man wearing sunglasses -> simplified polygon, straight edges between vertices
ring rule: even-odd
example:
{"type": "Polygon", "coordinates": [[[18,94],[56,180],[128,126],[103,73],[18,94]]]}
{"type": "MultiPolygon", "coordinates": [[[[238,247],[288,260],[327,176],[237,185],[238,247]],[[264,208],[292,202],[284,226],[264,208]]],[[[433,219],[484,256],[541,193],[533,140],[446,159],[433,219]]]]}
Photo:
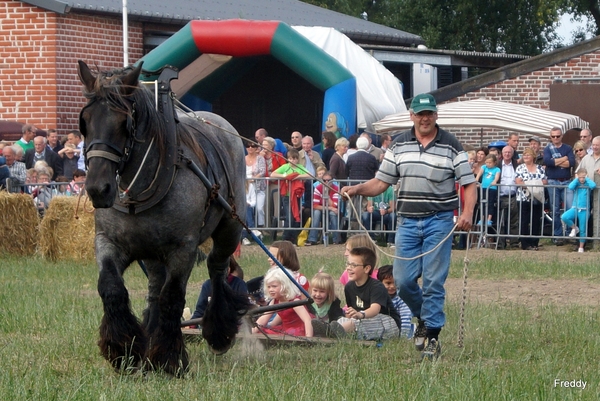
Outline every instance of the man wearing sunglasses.
{"type": "MultiPolygon", "coordinates": [[[[567,191],[567,186],[571,179],[571,171],[575,166],[575,157],[572,147],[566,144],[562,143],[563,132],[560,128],[556,127],[551,129],[550,138],[551,142],[544,148],[544,164],[546,167],[546,174],[548,178],[550,207],[552,212],[553,226],[553,236],[560,237],[564,235],[561,219],[561,207],[564,203],[564,210],[568,210],[571,206],[573,191],[567,191]]],[[[558,246],[564,245],[564,241],[559,238],[554,238],[553,243],[558,246]]]]}

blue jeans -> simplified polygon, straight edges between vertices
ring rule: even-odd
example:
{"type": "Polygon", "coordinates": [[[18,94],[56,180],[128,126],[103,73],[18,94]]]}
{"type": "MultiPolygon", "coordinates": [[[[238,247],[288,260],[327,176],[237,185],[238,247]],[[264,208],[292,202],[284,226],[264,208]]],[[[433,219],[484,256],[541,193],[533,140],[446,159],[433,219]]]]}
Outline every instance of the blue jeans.
{"type": "MultiPolygon", "coordinates": [[[[366,212],[362,212],[362,223],[365,228],[370,232],[373,230],[373,226],[380,222],[381,226],[381,229],[385,229],[387,231],[392,231],[394,228],[394,222],[395,214],[386,213],[383,217],[379,209],[374,209],[372,213],[366,212]]],[[[390,243],[394,243],[395,233],[386,233],[386,242],[390,243]]],[[[374,233],[370,233],[371,237],[374,238],[374,233]]]]}
{"type": "MultiPolygon", "coordinates": [[[[311,229],[309,232],[308,241],[313,242],[318,242],[319,230],[322,226],[321,222],[323,213],[323,211],[321,210],[314,209],[312,214],[311,229]]],[[[329,211],[328,216],[328,222],[329,230],[334,230],[333,237],[333,241],[338,244],[341,243],[341,233],[336,231],[338,228],[338,216],[334,211],[329,211]]]]}
{"type": "MultiPolygon", "coordinates": [[[[451,257],[452,237],[450,236],[434,251],[423,257],[412,260],[405,260],[395,259],[393,263],[393,273],[400,298],[407,304],[413,315],[424,321],[427,328],[434,329],[442,328],[445,323],[444,305],[445,299],[445,290],[444,286],[449,270],[451,257]],[[423,287],[420,288],[417,281],[420,276],[423,281],[423,287]]],[[[454,225],[453,221],[454,211],[447,211],[420,218],[399,217],[395,243],[396,247],[396,256],[408,258],[422,254],[434,248],[451,232],[454,225]]]]}
{"type": "Polygon", "coordinates": [[[549,195],[550,208],[552,212],[553,226],[553,236],[564,236],[562,224],[560,217],[561,215],[561,210],[568,210],[570,207],[572,202],[573,192],[568,190],[567,186],[570,181],[569,179],[560,181],[553,179],[548,179],[548,184],[552,186],[555,185],[564,187],[548,187],[549,195]]]}
{"type": "MultiPolygon", "coordinates": [[[[254,216],[255,212],[255,208],[248,205],[247,204],[246,213],[246,225],[252,230],[255,226],[255,221],[254,216]]],[[[250,236],[245,229],[242,232],[242,238],[249,238],[250,236]]]]}

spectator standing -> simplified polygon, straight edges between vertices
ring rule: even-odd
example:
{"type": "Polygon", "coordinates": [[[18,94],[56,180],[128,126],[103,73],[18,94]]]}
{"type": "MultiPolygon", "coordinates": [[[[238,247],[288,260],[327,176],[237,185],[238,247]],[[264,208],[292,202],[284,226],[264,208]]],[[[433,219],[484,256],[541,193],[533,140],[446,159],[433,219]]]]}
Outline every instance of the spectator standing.
{"type": "Polygon", "coordinates": [[[66,143],[63,148],[59,151],[58,155],[62,158],[63,174],[70,182],[73,178],[73,174],[78,168],[78,161],[79,157],[76,153],[76,146],[70,143],[66,143]]]}
{"type": "Polygon", "coordinates": [[[587,172],[587,176],[592,180],[595,180],[595,175],[598,174],[600,175],[600,136],[593,138],[591,147],[593,151],[591,155],[584,156],[584,157],[578,167],[578,169],[585,168],[587,172]]]}
{"type": "MultiPolygon", "coordinates": [[[[544,164],[546,167],[546,173],[550,187],[549,194],[550,207],[552,212],[553,226],[553,236],[559,237],[564,235],[562,224],[560,218],[562,206],[565,210],[571,207],[571,202],[570,195],[573,193],[568,193],[567,186],[571,180],[571,169],[575,167],[575,158],[572,149],[572,147],[562,142],[563,134],[560,128],[555,127],[551,129],[550,137],[551,141],[544,149],[544,164]]],[[[558,246],[564,245],[564,241],[559,238],[554,238],[553,243],[558,246]]]]}
{"type": "Polygon", "coordinates": [[[383,160],[384,152],[384,151],[377,147],[373,145],[372,140],[371,134],[366,132],[364,132],[359,136],[366,139],[367,139],[369,144],[368,148],[366,150],[369,154],[373,155],[379,163],[383,160]]]}
{"type": "MultiPolygon", "coordinates": [[[[497,159],[493,154],[486,156],[485,163],[481,168],[479,173],[476,177],[477,182],[481,180],[481,199],[486,200],[485,205],[485,211],[487,222],[484,220],[484,224],[491,226],[496,219],[496,214],[498,190],[497,186],[501,179],[501,169],[497,165],[497,159]]],[[[477,224],[483,227],[481,219],[477,224]]]]}
{"type": "Polygon", "coordinates": [[[513,159],[517,161],[517,163],[521,163],[520,158],[520,156],[518,152],[519,139],[519,135],[516,133],[510,133],[508,137],[507,143],[513,150],[513,159]]]}
{"type": "Polygon", "coordinates": [[[344,156],[344,160],[347,164],[348,157],[353,154],[357,152],[357,141],[360,135],[356,134],[352,134],[348,139],[349,142],[347,151],[344,156]]]}
{"type": "Polygon", "coordinates": [[[6,189],[6,179],[10,177],[10,171],[7,165],[6,164],[6,159],[4,156],[0,156],[0,190],[2,190],[6,189]]]}
{"type": "MultiPolygon", "coordinates": [[[[265,137],[262,142],[262,148],[260,155],[265,159],[266,167],[265,177],[270,177],[271,173],[281,166],[286,163],[281,152],[275,151],[276,142],[274,138],[270,137],[265,137]]],[[[265,208],[265,225],[272,227],[277,227],[277,223],[275,220],[279,206],[278,182],[268,180],[267,182],[265,208]]]]}
{"type": "Polygon", "coordinates": [[[335,147],[335,152],[332,156],[330,160],[330,171],[333,178],[337,181],[340,186],[344,180],[348,178],[346,168],[346,164],[344,160],[344,156],[348,149],[349,141],[343,137],[336,140],[335,147]]]}
{"type": "Polygon", "coordinates": [[[259,128],[255,133],[255,142],[260,146],[265,138],[269,135],[268,134],[267,130],[263,128],[259,128]]]}
{"type": "Polygon", "coordinates": [[[322,155],[322,160],[325,166],[328,171],[330,168],[330,161],[331,157],[335,154],[336,150],[335,149],[336,142],[338,138],[333,133],[325,130],[322,134],[322,142],[323,146],[322,155]]]}
{"type": "Polygon", "coordinates": [[[349,156],[346,165],[346,171],[349,179],[354,180],[368,180],[374,178],[379,166],[377,159],[372,155],[367,152],[369,144],[367,139],[362,137],[357,139],[357,152],[349,156]]]}
{"type": "Polygon", "coordinates": [[[575,159],[574,169],[571,170],[574,172],[574,176],[576,176],[575,172],[584,156],[588,154],[583,141],[579,140],[573,144],[573,152],[575,159]]]}
{"type": "Polygon", "coordinates": [[[63,162],[58,154],[48,148],[47,143],[47,139],[41,136],[38,136],[33,139],[34,148],[30,149],[25,152],[25,163],[26,169],[33,168],[36,162],[42,160],[46,162],[53,172],[51,179],[53,182],[58,175],[63,175],[63,162]]]}
{"type": "Polygon", "coordinates": [[[313,151],[314,143],[313,139],[309,136],[302,137],[302,150],[299,151],[299,163],[306,168],[309,173],[314,176],[317,168],[321,165],[325,166],[318,152],[313,151]]]}
{"type": "Polygon", "coordinates": [[[385,156],[385,153],[390,145],[392,140],[390,135],[388,134],[382,134],[380,138],[381,144],[381,149],[385,156]]]}
{"type": "MultiPolygon", "coordinates": [[[[538,250],[539,242],[539,238],[533,238],[541,235],[544,203],[543,197],[535,196],[536,187],[523,187],[519,187],[517,197],[520,204],[520,236],[521,248],[524,250],[538,250]]],[[[518,166],[516,170],[516,177],[515,182],[519,185],[526,185],[529,183],[533,185],[547,184],[547,180],[544,168],[535,162],[536,152],[531,148],[526,148],[522,154],[523,163],[518,166]]]]}
{"type": "MultiPolygon", "coordinates": [[[[271,174],[271,178],[280,178],[280,190],[279,188],[281,207],[281,216],[284,222],[284,226],[290,228],[299,228],[301,220],[301,200],[304,193],[304,184],[302,180],[312,178],[305,167],[299,164],[298,153],[294,148],[288,151],[288,158],[289,162],[280,167],[271,174]]],[[[300,230],[285,230],[282,238],[295,244],[300,230]]]]}
{"type": "Polygon", "coordinates": [[[534,159],[534,163],[538,165],[544,165],[543,157],[544,159],[543,151],[541,148],[541,142],[540,138],[536,136],[533,136],[529,138],[529,145],[530,147],[533,151],[535,155],[534,159]]]}
{"type": "MultiPolygon", "coordinates": [[[[519,215],[517,199],[516,174],[516,169],[518,165],[517,161],[513,156],[514,149],[508,145],[502,149],[502,159],[500,164],[501,170],[501,175],[499,192],[498,221],[498,229],[501,234],[511,234],[510,245],[516,245],[518,241],[519,230],[518,226],[519,222],[519,215]]],[[[508,246],[506,237],[499,237],[499,246],[502,250],[508,246]]]]}
{"type": "Polygon", "coordinates": [[[47,142],[48,148],[54,152],[54,153],[58,154],[60,150],[64,147],[60,140],[59,139],[57,131],[54,129],[49,129],[47,132],[47,142]]]}
{"type": "Polygon", "coordinates": [[[37,128],[33,125],[27,124],[22,127],[22,137],[17,141],[13,144],[18,146],[22,149],[24,154],[28,150],[34,148],[33,139],[36,135],[37,128]]]}
{"type": "Polygon", "coordinates": [[[592,141],[593,137],[592,132],[590,129],[583,129],[580,133],[579,139],[580,137],[580,139],[583,143],[587,154],[592,154],[593,152],[591,145],[592,145],[592,141]]]}
{"type": "Polygon", "coordinates": [[[267,182],[264,178],[266,173],[266,163],[264,158],[259,154],[260,152],[259,145],[252,142],[248,141],[246,145],[246,149],[247,153],[245,157],[246,167],[246,179],[253,183],[256,193],[256,223],[258,227],[264,227],[265,223],[265,213],[264,208],[266,192],[267,182]]]}
{"type": "Polygon", "coordinates": [[[302,150],[302,143],[303,135],[298,131],[293,131],[291,135],[291,145],[285,146],[289,149],[288,150],[292,149],[292,148],[297,150],[298,152],[302,150]]]}
{"type": "Polygon", "coordinates": [[[387,152],[375,178],[359,185],[342,188],[341,196],[374,196],[383,192],[390,186],[399,182],[398,199],[398,225],[396,237],[396,256],[411,258],[427,253],[422,257],[409,260],[394,259],[394,277],[401,297],[409,307],[413,315],[418,318],[418,325],[414,335],[416,349],[423,351],[422,358],[433,359],[439,357],[441,346],[438,337],[445,323],[444,305],[445,297],[444,285],[450,268],[452,241],[449,235],[454,228],[454,211],[459,208],[459,200],[455,185],[457,180],[464,189],[464,205],[456,223],[458,231],[467,231],[471,230],[476,194],[475,178],[468,164],[467,156],[458,140],[450,133],[441,129],[436,123],[438,117],[435,99],[429,94],[419,94],[412,99],[410,110],[410,117],[414,124],[413,128],[400,134],[393,143],[391,150],[387,152]],[[419,287],[418,280],[422,276],[423,287],[419,287]],[[446,166],[442,170],[436,166],[446,166]]]}
{"type": "Polygon", "coordinates": [[[85,156],[83,151],[84,147],[84,142],[81,133],[77,130],[73,130],[68,133],[68,142],[75,146],[75,153],[78,157],[78,163],[77,168],[81,170],[87,170],[85,160],[85,156]]]}
{"type": "MultiPolygon", "coordinates": [[[[16,148],[17,144],[12,146],[5,146],[2,151],[4,156],[6,160],[6,165],[10,172],[10,177],[13,184],[17,185],[21,185],[25,184],[27,173],[26,175],[26,170],[25,163],[16,160],[16,148]]],[[[20,192],[20,189],[15,191],[20,192]]]]}

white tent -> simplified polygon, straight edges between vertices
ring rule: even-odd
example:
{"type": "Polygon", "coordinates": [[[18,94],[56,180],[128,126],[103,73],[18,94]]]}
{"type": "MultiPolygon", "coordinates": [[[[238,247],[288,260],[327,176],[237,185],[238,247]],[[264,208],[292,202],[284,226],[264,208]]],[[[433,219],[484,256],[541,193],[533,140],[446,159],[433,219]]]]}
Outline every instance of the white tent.
{"type": "Polygon", "coordinates": [[[332,28],[318,27],[292,26],[298,32],[334,58],[350,71],[356,77],[357,87],[357,127],[371,131],[371,125],[385,116],[394,113],[405,111],[406,107],[403,99],[401,83],[397,78],[378,61],[343,34],[332,28]]]}
{"type": "MultiPolygon", "coordinates": [[[[473,100],[443,104],[438,106],[438,118],[437,122],[441,128],[496,128],[548,137],[552,128],[557,127],[562,129],[563,133],[571,129],[583,129],[589,127],[589,123],[574,115],[527,106],[490,100],[481,98],[473,100]]],[[[377,133],[382,133],[406,130],[414,126],[407,111],[401,113],[390,115],[372,125],[377,133]]]]}

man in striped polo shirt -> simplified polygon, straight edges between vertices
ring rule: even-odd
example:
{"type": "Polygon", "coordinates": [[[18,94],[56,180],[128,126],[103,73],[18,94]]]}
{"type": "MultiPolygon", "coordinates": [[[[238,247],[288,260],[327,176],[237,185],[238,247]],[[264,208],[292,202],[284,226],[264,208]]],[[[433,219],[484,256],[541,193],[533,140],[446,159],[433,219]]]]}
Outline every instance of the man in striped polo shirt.
{"type": "Polygon", "coordinates": [[[364,183],[342,188],[341,195],[356,196],[375,196],[382,193],[391,185],[400,183],[397,198],[397,209],[398,221],[395,241],[397,257],[404,258],[394,260],[394,276],[399,295],[409,307],[419,323],[414,335],[416,349],[422,351],[422,358],[435,359],[440,355],[441,348],[438,336],[445,323],[444,305],[445,297],[444,285],[449,271],[451,255],[454,210],[460,207],[455,184],[457,180],[464,188],[464,207],[457,219],[457,229],[467,231],[471,228],[476,195],[475,177],[469,167],[467,154],[455,136],[441,129],[436,123],[438,117],[435,99],[430,94],[422,94],[413,98],[410,110],[410,117],[414,124],[413,128],[400,134],[392,143],[386,152],[384,159],[375,178],[364,183]],[[423,289],[417,284],[419,276],[423,281],[423,289]]]}

